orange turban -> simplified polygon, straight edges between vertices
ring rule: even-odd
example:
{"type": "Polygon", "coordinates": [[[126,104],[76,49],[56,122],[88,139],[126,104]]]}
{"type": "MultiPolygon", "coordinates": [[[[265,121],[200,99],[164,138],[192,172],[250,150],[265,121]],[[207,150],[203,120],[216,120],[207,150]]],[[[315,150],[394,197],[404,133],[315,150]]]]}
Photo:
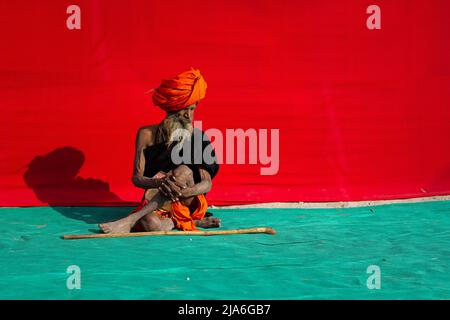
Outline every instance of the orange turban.
{"type": "Polygon", "coordinates": [[[160,86],[154,90],[152,98],[154,104],[167,112],[180,110],[199,101],[205,97],[207,85],[203,77],[198,69],[191,68],[189,71],[184,72],[169,80],[163,80],[160,86]]]}

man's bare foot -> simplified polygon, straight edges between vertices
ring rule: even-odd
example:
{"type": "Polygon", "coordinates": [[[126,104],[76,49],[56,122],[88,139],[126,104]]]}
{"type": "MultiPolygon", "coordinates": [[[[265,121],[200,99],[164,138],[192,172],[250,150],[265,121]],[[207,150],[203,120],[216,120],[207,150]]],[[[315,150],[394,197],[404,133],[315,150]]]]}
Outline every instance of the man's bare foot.
{"type": "Polygon", "coordinates": [[[126,219],[122,219],[115,221],[111,222],[102,224],[99,224],[99,226],[104,233],[129,233],[132,227],[132,226],[129,220],[125,218],[126,219]]]}
{"type": "Polygon", "coordinates": [[[221,220],[218,218],[208,217],[206,217],[201,220],[195,220],[195,224],[197,227],[206,228],[217,228],[221,226],[221,220]]]}

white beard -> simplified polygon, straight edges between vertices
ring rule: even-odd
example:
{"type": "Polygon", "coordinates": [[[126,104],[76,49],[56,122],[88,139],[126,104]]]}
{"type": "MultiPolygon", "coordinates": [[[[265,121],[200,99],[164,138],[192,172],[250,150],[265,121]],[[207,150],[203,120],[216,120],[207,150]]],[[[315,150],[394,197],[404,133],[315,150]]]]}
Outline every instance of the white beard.
{"type": "Polygon", "coordinates": [[[167,116],[161,123],[158,128],[156,138],[156,142],[159,143],[164,142],[168,148],[173,142],[176,142],[176,147],[181,148],[186,140],[191,137],[193,131],[193,127],[192,123],[181,120],[174,116],[167,116]]]}

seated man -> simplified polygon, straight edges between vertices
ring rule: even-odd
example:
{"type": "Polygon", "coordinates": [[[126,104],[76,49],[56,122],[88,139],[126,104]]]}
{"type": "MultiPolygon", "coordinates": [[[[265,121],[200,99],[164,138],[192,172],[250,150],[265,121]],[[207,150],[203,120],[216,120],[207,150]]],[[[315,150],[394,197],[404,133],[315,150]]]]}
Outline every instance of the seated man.
{"type": "Polygon", "coordinates": [[[194,111],[199,101],[204,98],[206,92],[207,84],[198,70],[191,69],[170,80],[163,80],[160,87],[153,91],[153,103],[167,112],[166,116],[160,124],[152,125],[143,127],[138,130],[136,141],[136,151],[134,164],[133,185],[146,190],[141,203],[130,215],[119,220],[98,225],[104,233],[126,233],[132,231],[166,231],[176,228],[182,230],[195,230],[199,227],[207,228],[220,226],[220,219],[211,217],[205,217],[207,206],[205,194],[210,191],[212,185],[211,181],[217,173],[219,168],[215,155],[209,140],[200,130],[193,128],[193,119],[194,111]],[[184,153],[186,145],[193,147],[189,161],[184,158],[181,164],[173,159],[172,151],[176,147],[184,153]],[[204,161],[202,153],[201,162],[194,161],[195,152],[201,152],[209,147],[214,161],[204,161]],[[195,134],[200,135],[201,139],[193,139],[195,134]],[[200,141],[200,146],[195,145],[195,141],[200,141]],[[184,136],[178,133],[185,132],[184,136]]]}

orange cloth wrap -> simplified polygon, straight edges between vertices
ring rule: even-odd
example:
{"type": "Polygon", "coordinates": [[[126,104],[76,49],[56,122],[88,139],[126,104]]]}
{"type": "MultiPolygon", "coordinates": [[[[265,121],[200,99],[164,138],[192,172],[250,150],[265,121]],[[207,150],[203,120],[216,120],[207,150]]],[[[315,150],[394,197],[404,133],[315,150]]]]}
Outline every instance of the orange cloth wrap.
{"type": "Polygon", "coordinates": [[[186,71],[169,80],[163,80],[159,88],[154,89],[152,99],[154,104],[167,112],[176,111],[183,109],[197,102],[205,97],[207,86],[206,82],[198,69],[191,68],[189,71],[186,71]]]}
{"type": "Polygon", "coordinates": [[[201,220],[204,216],[208,207],[208,205],[205,197],[202,193],[196,197],[197,205],[195,210],[191,215],[189,208],[184,205],[179,201],[173,202],[172,205],[172,219],[174,223],[176,228],[185,231],[193,231],[198,230],[195,225],[194,220],[201,220]]]}

